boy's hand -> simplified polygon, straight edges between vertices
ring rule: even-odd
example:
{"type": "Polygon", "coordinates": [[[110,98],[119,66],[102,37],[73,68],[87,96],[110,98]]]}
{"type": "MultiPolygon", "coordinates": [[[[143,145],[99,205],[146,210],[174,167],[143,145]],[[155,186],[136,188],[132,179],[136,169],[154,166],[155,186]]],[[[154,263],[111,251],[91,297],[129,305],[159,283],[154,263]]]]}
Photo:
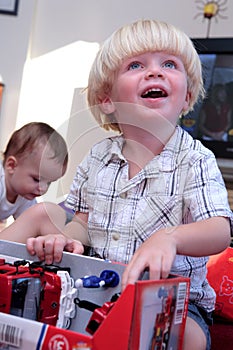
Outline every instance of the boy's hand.
{"type": "Polygon", "coordinates": [[[130,261],[125,270],[122,277],[122,291],[124,290],[127,284],[132,284],[136,282],[139,278],[141,274],[147,267],[149,270],[149,275],[151,280],[157,280],[163,278],[167,278],[169,274],[174,260],[177,252],[176,241],[172,236],[172,232],[171,232],[166,229],[162,229],[154,234],[141,245],[137,250],[130,261]]]}
{"type": "Polygon", "coordinates": [[[28,238],[26,245],[29,254],[33,255],[37,255],[40,260],[44,260],[46,264],[52,264],[54,260],[54,262],[60,262],[62,258],[63,250],[73,253],[79,254],[83,254],[84,248],[81,242],[72,239],[65,236],[61,234],[51,234],[43,236],[39,236],[35,238],[28,238]]]}

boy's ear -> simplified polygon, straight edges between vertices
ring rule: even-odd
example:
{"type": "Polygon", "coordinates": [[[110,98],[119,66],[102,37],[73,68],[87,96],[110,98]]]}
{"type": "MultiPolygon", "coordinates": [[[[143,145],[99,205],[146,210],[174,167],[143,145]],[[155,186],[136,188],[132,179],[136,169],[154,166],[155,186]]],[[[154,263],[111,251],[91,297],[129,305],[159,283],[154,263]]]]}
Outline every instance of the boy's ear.
{"type": "Polygon", "coordinates": [[[102,112],[108,115],[108,114],[112,114],[115,110],[115,106],[114,104],[110,98],[106,96],[100,103],[100,108],[102,112]]]}
{"type": "Polygon", "coordinates": [[[16,158],[14,156],[11,156],[7,157],[7,158],[5,162],[4,169],[8,171],[8,173],[12,174],[17,166],[18,163],[16,158]]]}
{"type": "Polygon", "coordinates": [[[185,112],[189,109],[189,105],[191,97],[191,92],[187,91],[185,102],[183,108],[183,110],[181,111],[185,112]]]}

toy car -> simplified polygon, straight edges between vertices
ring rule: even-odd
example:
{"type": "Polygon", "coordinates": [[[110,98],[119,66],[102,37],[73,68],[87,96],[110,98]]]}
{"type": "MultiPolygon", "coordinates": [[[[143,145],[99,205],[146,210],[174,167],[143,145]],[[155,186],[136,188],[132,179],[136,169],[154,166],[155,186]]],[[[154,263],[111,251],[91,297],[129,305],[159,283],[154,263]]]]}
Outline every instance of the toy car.
{"type": "Polygon", "coordinates": [[[175,297],[176,293],[176,288],[172,287],[173,288],[168,289],[161,287],[159,290],[158,295],[161,300],[162,304],[162,308],[161,313],[158,313],[156,317],[154,326],[154,330],[150,345],[149,350],[166,350],[169,338],[170,329],[172,321],[174,315],[176,299],[175,297]]]}
{"type": "Polygon", "coordinates": [[[53,325],[57,324],[60,306],[61,286],[61,278],[57,273],[46,268],[35,264],[31,264],[23,260],[12,263],[6,263],[4,259],[0,259],[0,283],[1,287],[0,292],[0,312],[8,313],[17,316],[39,321],[48,324],[53,325]]]}

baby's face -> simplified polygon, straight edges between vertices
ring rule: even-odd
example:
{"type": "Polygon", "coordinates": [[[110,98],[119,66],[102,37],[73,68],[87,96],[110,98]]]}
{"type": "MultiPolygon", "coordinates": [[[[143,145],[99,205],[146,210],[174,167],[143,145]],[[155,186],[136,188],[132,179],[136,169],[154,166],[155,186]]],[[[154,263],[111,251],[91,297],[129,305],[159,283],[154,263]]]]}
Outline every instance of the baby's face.
{"type": "Polygon", "coordinates": [[[22,196],[27,199],[31,200],[36,197],[40,196],[46,193],[51,183],[59,179],[64,173],[64,169],[61,164],[58,163],[57,160],[52,158],[53,153],[49,146],[47,147],[43,144],[39,144],[35,150],[25,158],[17,160],[17,163],[12,174],[10,178],[10,183],[11,191],[22,196]]]}

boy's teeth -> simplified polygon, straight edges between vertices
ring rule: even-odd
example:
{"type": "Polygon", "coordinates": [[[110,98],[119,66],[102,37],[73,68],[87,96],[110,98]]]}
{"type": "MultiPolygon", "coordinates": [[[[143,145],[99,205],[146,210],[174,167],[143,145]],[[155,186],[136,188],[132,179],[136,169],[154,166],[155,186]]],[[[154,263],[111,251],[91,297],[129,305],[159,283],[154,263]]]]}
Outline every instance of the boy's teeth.
{"type": "Polygon", "coordinates": [[[143,93],[142,97],[145,98],[149,97],[153,98],[162,97],[166,96],[165,92],[158,88],[159,89],[155,88],[153,88],[148,90],[144,93],[143,93]]]}

